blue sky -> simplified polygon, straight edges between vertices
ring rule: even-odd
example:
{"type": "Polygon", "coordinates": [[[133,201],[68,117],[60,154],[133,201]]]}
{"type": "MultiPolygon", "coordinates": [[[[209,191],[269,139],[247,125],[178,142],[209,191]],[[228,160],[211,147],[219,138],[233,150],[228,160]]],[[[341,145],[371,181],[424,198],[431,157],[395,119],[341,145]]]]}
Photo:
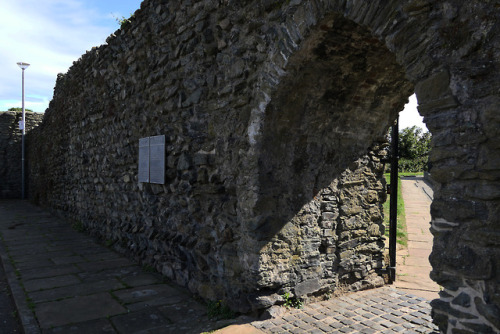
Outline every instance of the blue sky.
{"type": "MultiPolygon", "coordinates": [[[[22,61],[32,64],[25,72],[25,107],[38,112],[44,112],[52,98],[57,73],[66,73],[69,67],[83,54],[94,46],[104,44],[107,37],[119,28],[116,18],[128,17],[140,7],[141,0],[0,0],[0,68],[0,111],[21,106],[21,70],[16,63],[22,61]]],[[[420,117],[416,111],[416,99],[413,97],[405,111],[401,113],[400,128],[415,125],[424,127],[420,117]]]]}
{"type": "Polygon", "coordinates": [[[107,37],[120,27],[115,18],[128,17],[140,7],[141,0],[0,0],[0,68],[0,110],[21,106],[21,70],[16,63],[22,61],[31,65],[25,72],[25,107],[38,112],[44,112],[52,98],[56,78],[58,73],[65,73],[75,60],[94,46],[98,46],[104,43],[107,37]]]}

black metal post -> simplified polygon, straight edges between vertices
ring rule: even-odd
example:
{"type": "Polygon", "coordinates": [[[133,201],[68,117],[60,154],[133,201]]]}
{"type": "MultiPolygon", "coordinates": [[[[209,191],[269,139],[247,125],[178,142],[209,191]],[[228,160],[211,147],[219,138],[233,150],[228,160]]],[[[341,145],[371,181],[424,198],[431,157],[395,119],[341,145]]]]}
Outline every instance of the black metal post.
{"type": "Polygon", "coordinates": [[[390,281],[393,282],[396,280],[396,250],[397,228],[397,206],[398,184],[398,138],[399,126],[398,128],[399,117],[392,126],[391,137],[391,164],[390,187],[390,203],[389,236],[389,255],[390,259],[389,274],[390,281]]]}

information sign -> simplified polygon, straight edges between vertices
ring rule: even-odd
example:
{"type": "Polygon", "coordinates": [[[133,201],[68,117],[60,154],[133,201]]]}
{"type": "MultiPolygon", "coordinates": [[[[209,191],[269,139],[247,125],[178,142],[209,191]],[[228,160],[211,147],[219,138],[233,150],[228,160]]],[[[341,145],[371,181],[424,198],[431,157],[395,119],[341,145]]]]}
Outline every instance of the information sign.
{"type": "Polygon", "coordinates": [[[149,150],[149,183],[164,184],[165,180],[165,135],[157,136],[150,137],[149,150]]]}
{"type": "Polygon", "coordinates": [[[139,139],[139,165],[138,178],[139,182],[143,182],[148,183],[149,181],[149,170],[150,166],[149,159],[149,144],[150,140],[149,137],[145,137],[147,138],[143,138],[139,139]]]}

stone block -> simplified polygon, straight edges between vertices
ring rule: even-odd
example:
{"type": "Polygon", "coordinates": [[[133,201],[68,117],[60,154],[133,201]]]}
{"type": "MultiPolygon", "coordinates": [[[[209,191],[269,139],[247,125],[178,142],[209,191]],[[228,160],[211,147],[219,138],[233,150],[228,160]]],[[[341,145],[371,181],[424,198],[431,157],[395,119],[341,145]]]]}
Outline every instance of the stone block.
{"type": "Polygon", "coordinates": [[[181,171],[186,170],[187,170],[192,166],[192,162],[190,158],[187,154],[182,154],[179,158],[177,164],[177,170],[181,171]]]}
{"type": "Polygon", "coordinates": [[[320,283],[318,279],[314,279],[306,281],[300,283],[295,286],[294,290],[297,297],[301,297],[315,292],[321,289],[321,287],[320,283]]]}
{"type": "Polygon", "coordinates": [[[460,222],[467,221],[473,217],[477,217],[480,219],[487,219],[489,212],[488,207],[482,202],[478,201],[464,200],[456,198],[452,198],[448,199],[435,199],[431,205],[431,214],[435,217],[442,217],[449,221],[458,223],[460,222]]]}
{"type": "Polygon", "coordinates": [[[436,299],[432,301],[431,300],[431,304],[432,308],[440,311],[450,315],[457,318],[464,319],[478,319],[477,315],[475,315],[471,313],[467,313],[454,308],[450,305],[451,304],[440,299],[436,299]]]}
{"type": "Polygon", "coordinates": [[[321,218],[323,223],[324,222],[336,222],[337,219],[339,215],[340,214],[336,211],[332,211],[334,212],[323,212],[321,218]]]}
{"type": "Polygon", "coordinates": [[[417,96],[420,105],[424,105],[429,102],[440,99],[440,98],[451,93],[450,84],[450,75],[448,71],[444,70],[435,74],[434,74],[420,82],[415,86],[415,92],[417,96]]]}
{"type": "Polygon", "coordinates": [[[476,322],[473,322],[461,321],[461,325],[471,330],[461,330],[454,328],[452,331],[453,334],[458,333],[456,334],[466,333],[475,334],[477,333],[492,334],[499,332],[492,327],[485,324],[481,324],[476,322]]]}
{"type": "Polygon", "coordinates": [[[378,193],[377,191],[369,190],[366,195],[366,199],[368,202],[369,203],[374,203],[378,201],[378,193]]]}
{"type": "Polygon", "coordinates": [[[267,309],[280,302],[283,302],[283,298],[279,295],[277,294],[274,294],[270,295],[251,295],[248,297],[253,309],[267,309]]]}
{"type": "Polygon", "coordinates": [[[489,304],[485,303],[483,299],[478,297],[474,297],[474,303],[478,312],[488,320],[496,329],[500,329],[500,306],[492,304],[489,304]]]}
{"type": "Polygon", "coordinates": [[[452,300],[452,304],[458,305],[466,308],[470,306],[471,304],[471,300],[470,296],[463,292],[456,297],[452,300]]]}

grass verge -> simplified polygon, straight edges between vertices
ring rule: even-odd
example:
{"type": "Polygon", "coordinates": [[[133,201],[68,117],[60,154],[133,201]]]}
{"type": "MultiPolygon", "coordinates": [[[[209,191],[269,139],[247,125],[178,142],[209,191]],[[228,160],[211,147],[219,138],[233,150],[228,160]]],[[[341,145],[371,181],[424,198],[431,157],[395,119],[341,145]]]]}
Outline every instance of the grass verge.
{"type": "MultiPolygon", "coordinates": [[[[401,181],[398,177],[398,192],[397,203],[398,201],[397,210],[397,243],[407,248],[408,242],[408,237],[406,225],[406,220],[404,202],[402,194],[402,190],[401,181]]],[[[388,196],[386,201],[383,206],[384,216],[385,234],[387,238],[389,235],[389,225],[390,197],[388,196]]],[[[399,173],[399,176],[416,176],[422,174],[416,173],[399,173]]],[[[390,173],[384,174],[387,184],[390,184],[390,173]]]]}

